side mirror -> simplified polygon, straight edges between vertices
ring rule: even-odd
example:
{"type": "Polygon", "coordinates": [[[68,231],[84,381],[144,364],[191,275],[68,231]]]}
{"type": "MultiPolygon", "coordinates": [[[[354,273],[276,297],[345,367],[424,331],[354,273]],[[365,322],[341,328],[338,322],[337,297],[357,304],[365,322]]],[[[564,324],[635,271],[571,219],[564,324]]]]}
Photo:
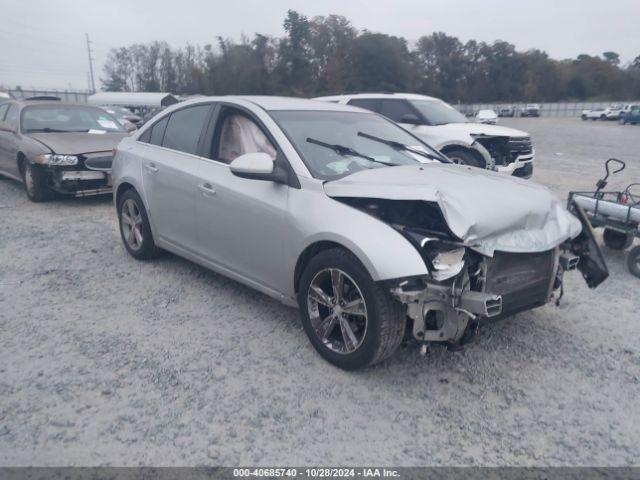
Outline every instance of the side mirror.
{"type": "Polygon", "coordinates": [[[129,132],[129,133],[134,131],[138,129],[137,128],[133,123],[126,121],[123,125],[126,131],[129,132]]]}
{"type": "Polygon", "coordinates": [[[15,133],[17,132],[16,128],[11,124],[7,122],[3,121],[0,121],[0,131],[4,131],[8,132],[15,133]]]}
{"type": "Polygon", "coordinates": [[[421,124],[421,122],[419,118],[414,114],[403,114],[400,120],[400,123],[404,123],[408,124],[417,125],[421,124]]]}
{"type": "Polygon", "coordinates": [[[242,178],[266,180],[274,180],[274,176],[275,164],[271,157],[266,153],[260,152],[248,153],[239,156],[231,162],[230,167],[231,172],[235,175],[242,178]]]}

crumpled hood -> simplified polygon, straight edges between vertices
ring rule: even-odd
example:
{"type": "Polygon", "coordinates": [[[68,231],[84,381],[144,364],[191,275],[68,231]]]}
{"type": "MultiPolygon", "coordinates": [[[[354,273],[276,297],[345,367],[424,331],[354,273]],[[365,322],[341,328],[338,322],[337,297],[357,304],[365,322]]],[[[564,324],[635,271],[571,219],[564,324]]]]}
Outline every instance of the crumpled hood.
{"type": "Polygon", "coordinates": [[[79,132],[77,133],[32,133],[27,135],[51,149],[53,153],[61,154],[76,155],[97,152],[110,151],[117,146],[121,139],[126,137],[127,133],[108,132],[101,134],[95,134],[79,132]]]}
{"type": "Polygon", "coordinates": [[[452,232],[472,248],[483,254],[491,256],[495,250],[510,252],[533,252],[546,251],[579,234],[582,228],[580,222],[566,210],[565,205],[545,187],[532,182],[472,167],[434,162],[428,164],[369,169],[355,173],[341,179],[325,183],[324,188],[327,195],[334,198],[348,197],[375,198],[393,200],[421,200],[438,204],[452,232]]]}

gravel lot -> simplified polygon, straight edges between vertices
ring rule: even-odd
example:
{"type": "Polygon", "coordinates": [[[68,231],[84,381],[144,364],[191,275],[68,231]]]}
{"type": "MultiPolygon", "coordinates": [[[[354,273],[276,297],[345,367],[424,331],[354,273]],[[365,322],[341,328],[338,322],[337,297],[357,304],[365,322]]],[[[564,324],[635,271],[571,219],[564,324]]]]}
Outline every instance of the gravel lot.
{"type": "MultiPolygon", "coordinates": [[[[307,464],[460,465],[633,465],[640,464],[640,409],[639,280],[628,274],[623,253],[605,250],[612,278],[592,292],[576,274],[567,277],[565,298],[559,308],[551,305],[482,327],[478,338],[464,352],[452,353],[438,346],[422,358],[413,344],[400,349],[393,359],[365,371],[347,374],[322,361],[310,345],[298,321],[297,312],[243,286],[169,254],[151,264],[133,261],[122,247],[110,198],[81,199],[41,204],[30,204],[18,183],[1,178],[0,182],[0,465],[303,465],[307,464]]],[[[539,118],[501,121],[532,133],[537,151],[535,178],[565,197],[568,189],[590,189],[601,173],[602,160],[614,155],[631,163],[618,184],[640,180],[640,127],[566,119],[539,118]]]]}

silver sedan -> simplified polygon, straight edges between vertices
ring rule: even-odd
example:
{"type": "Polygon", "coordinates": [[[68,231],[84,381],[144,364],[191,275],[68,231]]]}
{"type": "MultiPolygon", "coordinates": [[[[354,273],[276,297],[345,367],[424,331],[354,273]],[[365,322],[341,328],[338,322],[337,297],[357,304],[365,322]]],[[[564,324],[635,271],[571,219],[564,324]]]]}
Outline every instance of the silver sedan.
{"type": "Polygon", "coordinates": [[[276,97],[211,97],[172,106],[119,145],[113,164],[114,197],[122,239],[128,252],[137,259],[149,259],[166,249],[254,288],[300,309],[303,326],[313,346],[326,360],[344,369],[362,368],[389,357],[407,336],[422,342],[446,342],[456,347],[469,339],[483,318],[508,315],[545,304],[562,286],[563,272],[578,267],[592,288],[605,279],[608,272],[584,218],[575,218],[547,189],[534,183],[467,166],[453,164],[431,147],[384,117],[355,107],[299,99],[276,97]]]}

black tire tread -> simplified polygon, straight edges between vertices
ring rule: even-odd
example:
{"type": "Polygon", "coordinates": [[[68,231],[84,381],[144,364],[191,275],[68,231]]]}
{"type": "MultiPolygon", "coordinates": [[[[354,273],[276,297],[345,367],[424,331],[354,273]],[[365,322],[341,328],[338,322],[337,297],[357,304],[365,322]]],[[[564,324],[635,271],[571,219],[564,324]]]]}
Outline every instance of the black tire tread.
{"type": "Polygon", "coordinates": [[[638,264],[640,260],[640,245],[637,245],[628,252],[627,263],[628,268],[631,274],[640,279],[640,268],[638,264]]]}
{"type": "Polygon", "coordinates": [[[34,169],[28,162],[28,160],[24,159],[20,169],[26,194],[30,200],[36,203],[46,202],[53,198],[53,192],[47,187],[47,176],[37,169],[34,169]],[[34,190],[33,194],[30,194],[27,188],[25,179],[27,167],[31,168],[31,173],[34,184],[34,190]]]}
{"type": "Polygon", "coordinates": [[[627,234],[614,230],[605,227],[603,234],[603,241],[607,247],[613,250],[624,250],[628,248],[632,244],[634,239],[634,235],[629,233],[627,234]],[[624,238],[624,241],[621,240],[624,238]]]}

